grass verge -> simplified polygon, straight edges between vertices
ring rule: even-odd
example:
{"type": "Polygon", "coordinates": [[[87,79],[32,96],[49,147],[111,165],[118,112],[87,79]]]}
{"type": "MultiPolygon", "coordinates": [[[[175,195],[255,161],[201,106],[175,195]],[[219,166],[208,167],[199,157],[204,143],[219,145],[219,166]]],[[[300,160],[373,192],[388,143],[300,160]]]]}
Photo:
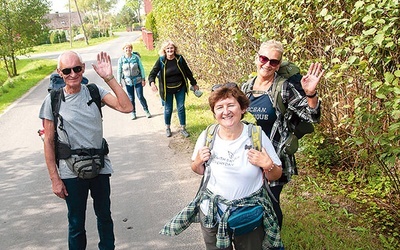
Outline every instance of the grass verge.
{"type": "Polygon", "coordinates": [[[43,59],[39,60],[27,59],[17,60],[17,72],[19,72],[19,75],[8,80],[5,71],[0,71],[0,82],[5,82],[0,87],[0,114],[11,104],[27,92],[41,80],[53,72],[56,67],[57,63],[55,60],[43,59]]]}

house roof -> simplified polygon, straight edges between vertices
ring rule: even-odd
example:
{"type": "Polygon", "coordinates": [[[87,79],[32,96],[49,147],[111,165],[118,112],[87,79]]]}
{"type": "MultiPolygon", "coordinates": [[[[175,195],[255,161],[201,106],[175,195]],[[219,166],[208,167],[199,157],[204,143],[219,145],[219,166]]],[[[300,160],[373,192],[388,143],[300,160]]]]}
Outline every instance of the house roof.
{"type": "MultiPolygon", "coordinates": [[[[45,17],[49,20],[49,24],[48,22],[47,27],[53,30],[59,29],[68,30],[70,25],[70,13],[68,12],[63,13],[57,12],[55,13],[51,13],[46,15],[45,17]]],[[[79,26],[81,25],[79,17],[78,12],[71,12],[71,25],[74,26],[79,26]]],[[[84,16],[82,12],[81,16],[83,20],[84,16]]]]}

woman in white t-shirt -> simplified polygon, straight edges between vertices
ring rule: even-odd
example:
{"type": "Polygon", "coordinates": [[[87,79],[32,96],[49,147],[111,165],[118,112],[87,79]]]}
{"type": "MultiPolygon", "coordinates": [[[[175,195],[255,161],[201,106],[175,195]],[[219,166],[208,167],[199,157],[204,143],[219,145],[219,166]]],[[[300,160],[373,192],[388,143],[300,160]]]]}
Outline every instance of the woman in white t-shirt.
{"type": "Polygon", "coordinates": [[[205,245],[207,250],[216,249],[258,250],[265,249],[275,250],[283,249],[278,221],[264,183],[264,175],[269,181],[278,179],[282,173],[281,162],[274,149],[271,142],[261,128],[246,124],[241,121],[249,105],[249,100],[235,83],[226,83],[213,86],[209,99],[209,104],[217,123],[204,130],[197,140],[192,157],[191,169],[195,172],[204,176],[201,188],[193,200],[164,226],[160,233],[166,235],[178,235],[190,226],[194,222],[200,222],[205,245]],[[245,213],[247,218],[238,218],[245,213]],[[207,144],[206,139],[214,142],[207,144]],[[259,132],[254,134],[253,128],[259,132]],[[233,218],[237,219],[235,224],[233,218]]]}
{"type": "MultiPolygon", "coordinates": [[[[215,85],[209,98],[209,105],[218,124],[212,149],[204,145],[208,132],[203,131],[197,141],[193,154],[191,167],[193,171],[201,175],[205,174],[205,181],[209,173],[209,178],[205,188],[212,194],[210,199],[202,199],[200,207],[200,216],[202,223],[202,231],[207,249],[217,249],[216,244],[219,237],[219,223],[228,207],[231,215],[238,200],[243,204],[246,199],[254,198],[254,194],[263,188],[263,173],[270,180],[277,180],[282,174],[281,162],[274,149],[271,142],[262,130],[262,151],[251,148],[252,142],[248,132],[248,125],[241,121],[249,105],[249,100],[234,82],[221,85],[215,85]],[[216,210],[220,212],[210,216],[209,213],[216,210]],[[211,171],[206,171],[207,167],[211,171]],[[211,224],[206,222],[216,222],[211,224]]],[[[257,204],[267,204],[268,211],[264,211],[264,218],[269,217],[267,223],[246,234],[238,236],[229,233],[231,244],[225,249],[233,249],[233,245],[237,249],[263,249],[264,235],[277,231],[279,235],[279,227],[269,199],[264,197],[257,197],[257,204]]],[[[273,243],[280,235],[268,239],[272,246],[279,248],[279,244],[273,243]]],[[[248,206],[253,206],[252,202],[248,202],[248,206]]]]}

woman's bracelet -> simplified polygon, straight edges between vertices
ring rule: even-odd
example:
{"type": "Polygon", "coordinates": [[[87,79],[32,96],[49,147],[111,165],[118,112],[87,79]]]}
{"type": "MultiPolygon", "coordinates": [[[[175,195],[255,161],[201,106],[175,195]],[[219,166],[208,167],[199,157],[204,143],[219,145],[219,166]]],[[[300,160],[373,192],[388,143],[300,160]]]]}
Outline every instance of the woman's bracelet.
{"type": "Polygon", "coordinates": [[[274,169],[276,165],[274,164],[271,165],[273,166],[266,171],[270,172],[274,169]]]}
{"type": "Polygon", "coordinates": [[[108,76],[104,78],[103,78],[106,83],[107,83],[113,79],[114,79],[114,75],[109,75],[111,76],[108,76]]]}
{"type": "Polygon", "coordinates": [[[311,95],[307,95],[306,93],[306,97],[311,98],[313,98],[317,95],[317,91],[315,91],[315,93],[311,95]]]}

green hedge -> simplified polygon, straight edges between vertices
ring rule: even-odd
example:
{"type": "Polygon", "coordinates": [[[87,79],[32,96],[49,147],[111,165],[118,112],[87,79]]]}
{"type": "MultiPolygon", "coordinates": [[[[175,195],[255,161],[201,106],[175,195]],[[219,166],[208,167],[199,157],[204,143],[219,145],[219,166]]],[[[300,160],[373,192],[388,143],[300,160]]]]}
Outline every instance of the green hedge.
{"type": "Polygon", "coordinates": [[[292,60],[299,64],[305,74],[310,63],[314,61],[323,62],[327,74],[319,87],[319,93],[324,105],[322,122],[319,128],[319,150],[324,151],[327,142],[331,145],[325,155],[331,155],[333,160],[326,163],[320,162],[326,168],[367,168],[372,165],[377,167],[392,180],[393,190],[400,193],[400,182],[398,169],[400,149],[400,136],[398,132],[400,114],[399,81],[400,74],[399,17],[398,1],[391,0],[375,1],[305,1],[299,0],[277,1],[249,0],[250,1],[178,0],[164,1],[157,0],[153,2],[153,14],[155,19],[160,42],[164,39],[173,39],[185,55],[197,77],[209,85],[230,80],[243,81],[255,69],[254,56],[260,43],[271,38],[284,42],[286,59],[292,60]]]}
{"type": "MultiPolygon", "coordinates": [[[[159,38],[158,44],[166,39],[173,39],[188,60],[191,68],[206,89],[209,85],[231,81],[243,82],[256,68],[254,62],[256,52],[261,42],[270,39],[280,40],[285,46],[285,58],[297,62],[305,75],[311,62],[319,61],[323,63],[326,73],[318,88],[319,95],[323,103],[323,117],[314,134],[302,140],[304,159],[308,166],[334,173],[345,171],[352,174],[350,179],[346,173],[337,177],[364,189],[365,193],[351,191],[350,197],[361,203],[366,196],[373,200],[373,196],[378,194],[393,202],[386,202],[388,209],[394,211],[400,195],[400,130],[400,53],[399,38],[400,17],[398,0],[367,0],[361,1],[341,0],[329,1],[315,0],[307,1],[301,0],[273,1],[257,0],[227,0],[223,1],[207,0],[173,0],[167,1],[153,0],[153,13],[159,38]]],[[[395,237],[399,237],[399,229],[392,232],[395,237]]]]}

